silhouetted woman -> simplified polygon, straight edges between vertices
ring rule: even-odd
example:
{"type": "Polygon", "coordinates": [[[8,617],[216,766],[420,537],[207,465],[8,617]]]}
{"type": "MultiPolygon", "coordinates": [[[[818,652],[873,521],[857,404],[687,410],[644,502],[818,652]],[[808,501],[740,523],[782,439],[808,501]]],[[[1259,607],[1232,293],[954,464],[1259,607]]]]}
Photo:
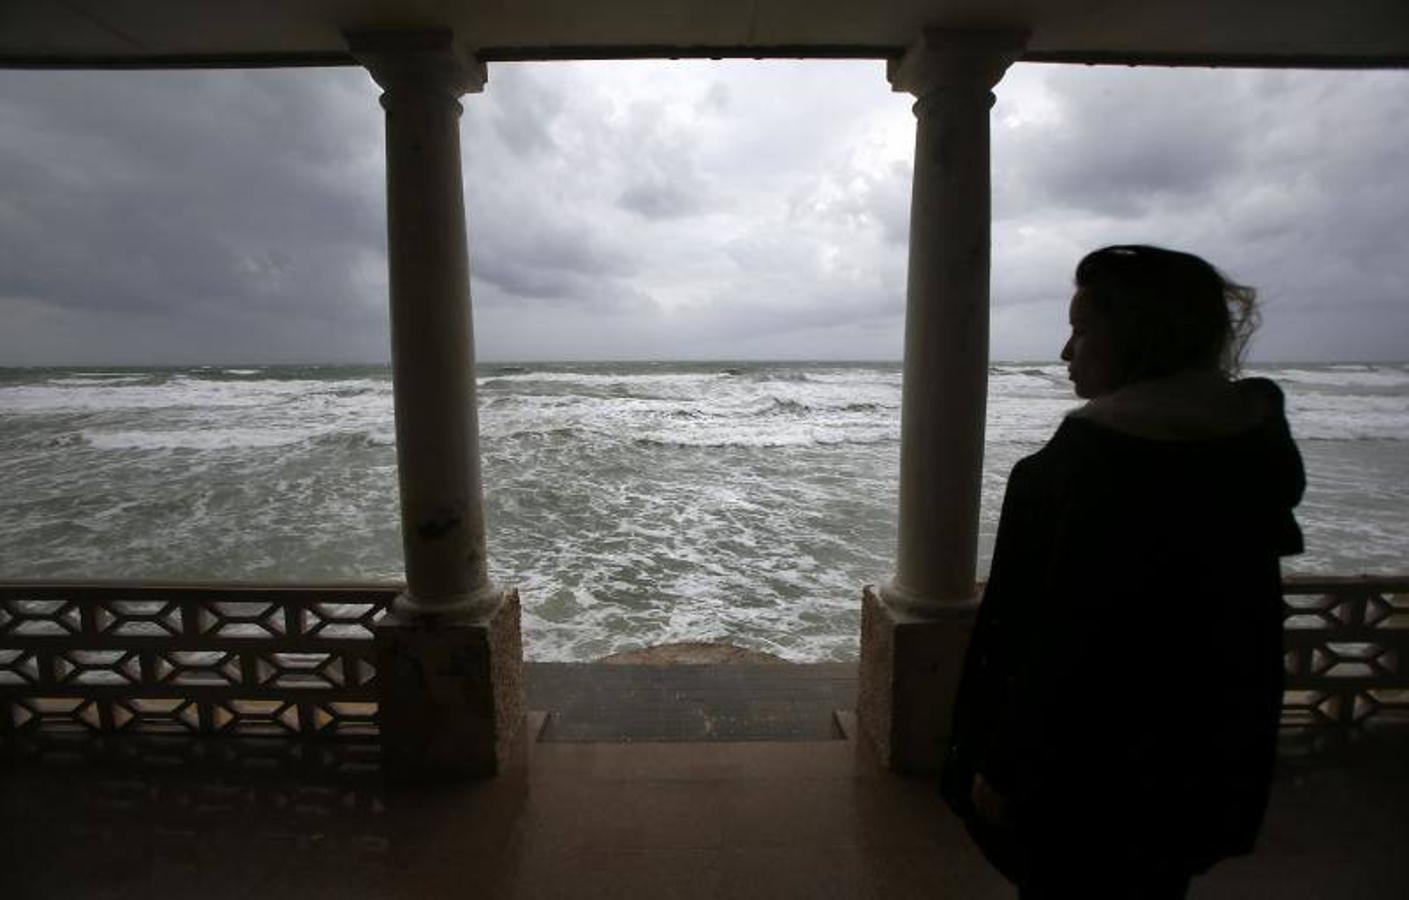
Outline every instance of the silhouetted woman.
{"type": "Polygon", "coordinates": [[[1266,379],[1233,379],[1254,320],[1253,291],[1230,282],[1199,257],[1147,246],[1115,246],[1092,252],[1077,266],[1070,338],[1062,352],[1078,396],[1090,401],[1067,417],[1044,449],[1016,463],[1007,485],[992,566],[964,665],[942,791],[993,863],[1029,897],[1183,897],[1190,879],[1223,857],[1250,852],[1268,799],[1282,688],[1282,602],[1279,557],[1302,551],[1301,534],[1292,514],[1305,486],[1301,458],[1288,432],[1280,389],[1266,379]]]}

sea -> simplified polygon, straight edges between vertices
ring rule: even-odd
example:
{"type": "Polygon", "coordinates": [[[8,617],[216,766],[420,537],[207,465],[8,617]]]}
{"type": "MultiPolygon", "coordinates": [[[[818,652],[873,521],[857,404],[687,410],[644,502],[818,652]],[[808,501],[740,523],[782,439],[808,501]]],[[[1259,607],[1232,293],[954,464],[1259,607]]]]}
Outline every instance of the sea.
{"type": "MultiPolygon", "coordinates": [[[[859,591],[892,571],[896,532],[901,375],[898,363],[780,362],[636,362],[576,364],[481,364],[477,372],[489,555],[493,580],[521,591],[526,657],[546,661],[580,661],[669,641],[726,641],[799,661],[846,661],[858,656],[859,591]]],[[[0,369],[0,579],[159,579],[282,582],[397,581],[402,572],[390,372],[376,365],[0,369]]],[[[1409,573],[1409,364],[1261,365],[1248,373],[1275,379],[1287,393],[1289,421],[1305,457],[1309,487],[1299,512],[1308,552],[1285,563],[1287,572],[1346,575],[1409,573]]],[[[1076,402],[1060,363],[999,363],[990,370],[979,573],[986,571],[1006,476],[1016,460],[1039,449],[1076,402]]]]}

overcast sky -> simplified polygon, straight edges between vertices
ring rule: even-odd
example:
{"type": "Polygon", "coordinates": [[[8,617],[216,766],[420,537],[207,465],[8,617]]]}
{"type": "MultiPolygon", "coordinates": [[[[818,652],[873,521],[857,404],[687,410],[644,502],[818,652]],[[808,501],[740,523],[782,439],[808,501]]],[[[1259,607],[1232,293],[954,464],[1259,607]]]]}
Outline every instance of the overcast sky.
{"type": "MultiPolygon", "coordinates": [[[[477,342],[481,360],[644,358],[896,358],[900,357],[913,122],[909,96],[890,93],[881,62],[773,62],[496,63],[484,94],[465,97],[462,130],[477,342]]],[[[387,357],[383,139],[377,88],[362,70],[0,73],[0,365],[380,361],[387,357]]],[[[1085,251],[1107,243],[1150,242],[1195,251],[1262,292],[1264,324],[1253,351],[1262,360],[1409,359],[1409,72],[1208,71],[1016,65],[998,87],[994,118],[993,357],[1053,360],[1063,340],[1072,266],[1085,251]]]]}

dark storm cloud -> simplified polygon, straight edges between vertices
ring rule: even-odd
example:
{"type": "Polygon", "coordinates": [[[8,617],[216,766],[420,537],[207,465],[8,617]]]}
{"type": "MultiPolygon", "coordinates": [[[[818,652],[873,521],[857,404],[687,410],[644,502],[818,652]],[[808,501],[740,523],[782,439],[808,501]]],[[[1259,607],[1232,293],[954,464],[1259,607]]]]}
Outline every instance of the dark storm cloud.
{"type": "MultiPolygon", "coordinates": [[[[784,62],[494,64],[485,92],[463,98],[462,140],[477,338],[482,358],[755,356],[896,358],[901,351],[914,121],[908,96],[891,93],[878,63],[784,62]]],[[[376,88],[361,70],[276,72],[0,72],[0,362],[376,359],[387,349],[382,118],[376,88]]],[[[1002,358],[1052,358],[1062,342],[1072,266],[1086,250],[1112,242],[1151,242],[1194,250],[1261,290],[1267,314],[1256,349],[1266,358],[1409,358],[1409,264],[1401,248],[1409,207],[1409,77],[1406,73],[1246,72],[1016,66],[998,86],[994,112],[993,355],[1002,358]]]]}
{"type": "Polygon", "coordinates": [[[1252,347],[1261,359],[1401,359],[1409,357],[1409,261],[1402,252],[1402,234],[1409,212],[1409,82],[1406,73],[1083,69],[1049,66],[1016,68],[1000,86],[995,133],[995,353],[1052,356],[1052,332],[1063,326],[1072,267],[1082,253],[1108,243],[1144,242],[1192,250],[1259,289],[1264,306],[1264,325],[1252,347]]]}
{"type": "Polygon", "coordinates": [[[516,223],[518,227],[505,227],[501,222],[488,222],[479,230],[483,238],[472,238],[475,278],[497,286],[510,296],[558,300],[583,300],[584,288],[599,280],[615,282],[634,271],[634,262],[622,250],[603,239],[587,223],[529,218],[516,223]]]}
{"type": "MultiPolygon", "coordinates": [[[[286,348],[316,358],[368,352],[367,310],[348,300],[378,281],[384,242],[380,126],[375,90],[363,72],[310,70],[295,72],[136,73],[6,72],[0,80],[0,111],[7,123],[0,145],[3,211],[0,215],[0,296],[25,298],[69,313],[146,316],[148,325],[174,338],[165,361],[260,356],[268,348],[268,317],[322,318],[326,329],[306,346],[286,348]],[[329,342],[343,332],[354,332],[354,346],[342,349],[329,342]]],[[[93,355],[126,359],[124,347],[93,348],[93,355]]]]}
{"type": "Polygon", "coordinates": [[[1171,83],[1169,70],[1136,70],[1121,71],[1119,78],[1072,78],[1064,81],[1060,99],[1066,112],[1064,127],[1046,130],[1041,141],[1026,149],[1022,184],[1029,192],[1027,202],[1038,199],[1045,205],[1128,219],[1149,212],[1162,203],[1179,203],[1221,188],[1227,178],[1242,168],[1245,142],[1253,137],[1240,128],[1241,104],[1212,79],[1184,87],[1171,83]]]}

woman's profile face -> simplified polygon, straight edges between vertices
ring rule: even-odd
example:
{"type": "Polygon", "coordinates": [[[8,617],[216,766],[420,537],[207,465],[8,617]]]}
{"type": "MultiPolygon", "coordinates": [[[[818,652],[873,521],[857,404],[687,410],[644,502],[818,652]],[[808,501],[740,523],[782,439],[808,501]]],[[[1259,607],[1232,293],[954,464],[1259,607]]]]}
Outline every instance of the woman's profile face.
{"type": "Polygon", "coordinates": [[[1068,373],[1077,396],[1084,399],[1093,399],[1117,388],[1113,370],[1114,356],[1110,332],[1103,318],[1095,309],[1082,290],[1078,289],[1072,299],[1069,312],[1071,334],[1061,353],[1061,359],[1068,363],[1068,373]]]}

